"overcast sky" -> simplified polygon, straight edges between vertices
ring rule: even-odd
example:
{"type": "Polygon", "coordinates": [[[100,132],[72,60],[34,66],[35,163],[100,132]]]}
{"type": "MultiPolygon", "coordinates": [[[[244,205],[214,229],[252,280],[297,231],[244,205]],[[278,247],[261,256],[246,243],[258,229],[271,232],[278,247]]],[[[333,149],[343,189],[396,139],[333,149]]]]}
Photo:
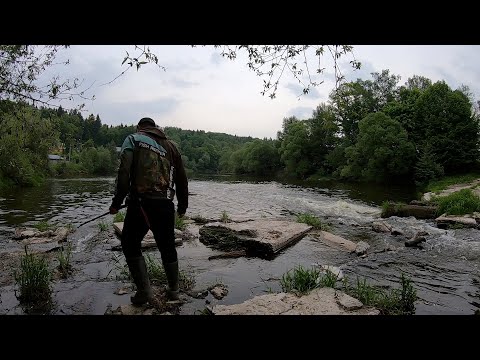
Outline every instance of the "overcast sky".
{"type": "MultiPolygon", "coordinates": [[[[84,117],[92,113],[100,116],[102,123],[112,125],[135,125],[142,116],[152,117],[160,126],[175,126],[183,129],[200,130],[264,138],[276,138],[276,132],[281,130],[283,118],[294,115],[301,119],[308,118],[317,105],[327,101],[334,84],[333,67],[325,57],[326,72],[316,80],[325,81],[305,96],[298,96],[303,89],[289,73],[282,76],[275,100],[261,94],[264,81],[246,66],[246,58],[242,56],[233,61],[220,57],[220,50],[212,47],[193,47],[182,45],[150,46],[151,50],[158,56],[159,64],[165,67],[166,72],[152,65],[146,65],[138,71],[131,69],[112,83],[104,85],[126,69],[121,64],[127,50],[133,54],[133,46],[103,45],[84,46],[74,45],[60,55],[70,58],[67,75],[84,79],[83,87],[90,87],[87,94],[96,96],[94,101],[86,101],[84,117]]],[[[389,69],[391,74],[400,75],[402,84],[413,75],[421,75],[429,78],[433,81],[444,80],[454,89],[463,84],[469,86],[477,100],[480,93],[480,46],[472,45],[468,46],[418,45],[407,46],[393,45],[378,45],[358,46],[354,47],[354,57],[362,63],[362,68],[355,71],[346,63],[351,57],[344,58],[341,69],[348,80],[359,78],[371,79],[370,73],[389,69]]],[[[309,61],[310,70],[315,69],[317,61],[313,56],[309,61]]],[[[66,108],[72,103],[65,103],[66,108]]]]}

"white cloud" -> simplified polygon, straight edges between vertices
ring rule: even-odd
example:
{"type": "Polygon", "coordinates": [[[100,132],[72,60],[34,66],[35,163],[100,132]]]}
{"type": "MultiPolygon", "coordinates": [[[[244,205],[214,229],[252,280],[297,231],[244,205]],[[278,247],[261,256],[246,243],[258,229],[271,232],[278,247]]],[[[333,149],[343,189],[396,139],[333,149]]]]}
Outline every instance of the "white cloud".
{"type": "MultiPolygon", "coordinates": [[[[141,116],[153,116],[160,125],[227,133],[245,136],[275,138],[282,125],[283,118],[294,114],[301,118],[309,117],[315,107],[326,100],[334,86],[333,69],[329,60],[321,64],[327,68],[318,79],[326,81],[321,85],[313,89],[309,95],[298,98],[297,90],[301,90],[297,81],[287,73],[280,79],[276,100],[260,94],[263,89],[263,80],[246,67],[247,58],[243,55],[232,61],[220,56],[220,50],[212,47],[168,46],[150,46],[159,58],[159,64],[166,67],[166,72],[153,65],[146,65],[138,71],[132,68],[111,84],[100,86],[116,77],[122,70],[121,63],[127,51],[133,54],[133,45],[96,46],[73,46],[62,53],[70,58],[70,65],[62,71],[64,75],[85,78],[87,86],[95,82],[88,94],[95,94],[97,100],[85,103],[89,113],[99,114],[104,124],[135,124],[141,116]]],[[[369,73],[389,69],[391,74],[401,75],[400,85],[413,75],[423,75],[434,81],[445,80],[453,89],[462,84],[469,85],[476,99],[480,91],[480,72],[477,65],[480,59],[480,46],[358,46],[354,47],[355,58],[364,64],[360,71],[352,71],[348,63],[343,63],[342,69],[348,80],[372,78],[369,73]]],[[[311,73],[315,68],[317,60],[310,54],[312,62],[311,73]]]]}

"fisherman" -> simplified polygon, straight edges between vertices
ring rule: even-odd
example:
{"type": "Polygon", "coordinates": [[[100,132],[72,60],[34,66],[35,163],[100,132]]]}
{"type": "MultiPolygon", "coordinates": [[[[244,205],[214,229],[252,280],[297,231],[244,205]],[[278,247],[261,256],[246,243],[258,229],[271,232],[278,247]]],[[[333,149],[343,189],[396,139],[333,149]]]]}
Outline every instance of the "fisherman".
{"type": "Polygon", "coordinates": [[[109,210],[111,214],[116,214],[126,196],[127,210],[121,237],[122,250],[125,256],[128,267],[137,289],[136,294],[130,298],[133,305],[142,305],[152,300],[153,296],[146,265],[141,249],[141,242],[150,228],[160,253],[168,284],[166,297],[170,300],[179,300],[179,273],[177,252],[175,246],[174,228],[175,224],[175,210],[173,200],[176,193],[177,199],[177,217],[183,217],[188,207],[188,182],[180,152],[172,141],[167,138],[163,130],[156,125],[153,119],[146,117],[139,120],[135,133],[127,136],[122,145],[120,156],[120,163],[116,179],[114,197],[109,210]]]}

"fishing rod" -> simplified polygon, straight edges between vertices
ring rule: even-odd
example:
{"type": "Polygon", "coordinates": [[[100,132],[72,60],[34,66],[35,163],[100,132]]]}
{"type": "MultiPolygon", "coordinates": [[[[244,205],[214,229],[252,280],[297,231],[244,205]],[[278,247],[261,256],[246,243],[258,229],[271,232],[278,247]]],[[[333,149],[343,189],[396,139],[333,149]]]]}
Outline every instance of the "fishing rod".
{"type": "MultiPolygon", "coordinates": [[[[85,222],[79,225],[78,227],[80,227],[86,224],[102,217],[106,215],[110,214],[110,211],[109,211],[105,213],[96,217],[85,222]]],[[[122,205],[116,210],[120,210],[126,207],[128,205],[122,205]]]]}

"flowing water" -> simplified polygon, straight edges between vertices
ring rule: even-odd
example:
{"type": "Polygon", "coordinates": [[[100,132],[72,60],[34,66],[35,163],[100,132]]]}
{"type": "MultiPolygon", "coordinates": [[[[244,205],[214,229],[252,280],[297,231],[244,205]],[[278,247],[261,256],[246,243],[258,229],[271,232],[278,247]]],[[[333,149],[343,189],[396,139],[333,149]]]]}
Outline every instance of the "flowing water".
{"type": "MultiPolygon", "coordinates": [[[[364,258],[333,249],[309,235],[269,260],[251,257],[229,259],[207,260],[210,255],[219,253],[194,240],[177,248],[181,268],[188,268],[194,275],[197,288],[204,288],[218,281],[228,286],[229,294],[220,301],[210,297],[206,299],[193,299],[182,307],[182,314],[192,314],[204,308],[206,303],[233,304],[242,302],[254,296],[281,289],[279,280],[284,273],[298,265],[310,267],[313,263],[338,266],[349,278],[362,277],[370,283],[387,287],[398,287],[402,271],[412,279],[419,298],[416,304],[416,314],[473,314],[480,306],[480,231],[472,229],[440,230],[430,221],[393,217],[385,220],[405,235],[399,236],[372,232],[370,225],[372,221],[378,220],[381,210],[380,206],[383,200],[408,201],[415,197],[414,189],[343,185],[334,183],[321,183],[306,185],[268,181],[243,181],[226,177],[214,179],[191,180],[189,184],[190,195],[187,216],[198,215],[208,219],[219,219],[224,211],[232,220],[277,218],[294,220],[297,213],[310,213],[331,224],[331,232],[355,242],[362,240],[370,243],[372,254],[364,258]],[[423,248],[403,248],[403,242],[421,230],[429,232],[423,248]],[[387,246],[400,247],[402,251],[373,253],[387,246]]],[[[87,220],[107,211],[110,204],[114,178],[92,178],[88,179],[51,180],[41,187],[0,193],[0,254],[18,248],[18,242],[12,239],[14,228],[20,226],[31,226],[42,220],[63,224],[70,223],[76,226],[87,220]]],[[[128,297],[112,295],[120,284],[110,279],[112,251],[106,246],[108,239],[100,246],[92,246],[91,241],[100,232],[96,221],[79,228],[70,237],[75,245],[76,266],[83,269],[77,273],[75,282],[62,280],[54,286],[57,302],[56,313],[71,314],[103,314],[108,306],[128,303],[128,297]]],[[[13,294],[13,284],[0,286],[0,311],[8,314],[21,313],[13,294]]],[[[111,224],[112,216],[107,214],[102,221],[111,224]]]]}

